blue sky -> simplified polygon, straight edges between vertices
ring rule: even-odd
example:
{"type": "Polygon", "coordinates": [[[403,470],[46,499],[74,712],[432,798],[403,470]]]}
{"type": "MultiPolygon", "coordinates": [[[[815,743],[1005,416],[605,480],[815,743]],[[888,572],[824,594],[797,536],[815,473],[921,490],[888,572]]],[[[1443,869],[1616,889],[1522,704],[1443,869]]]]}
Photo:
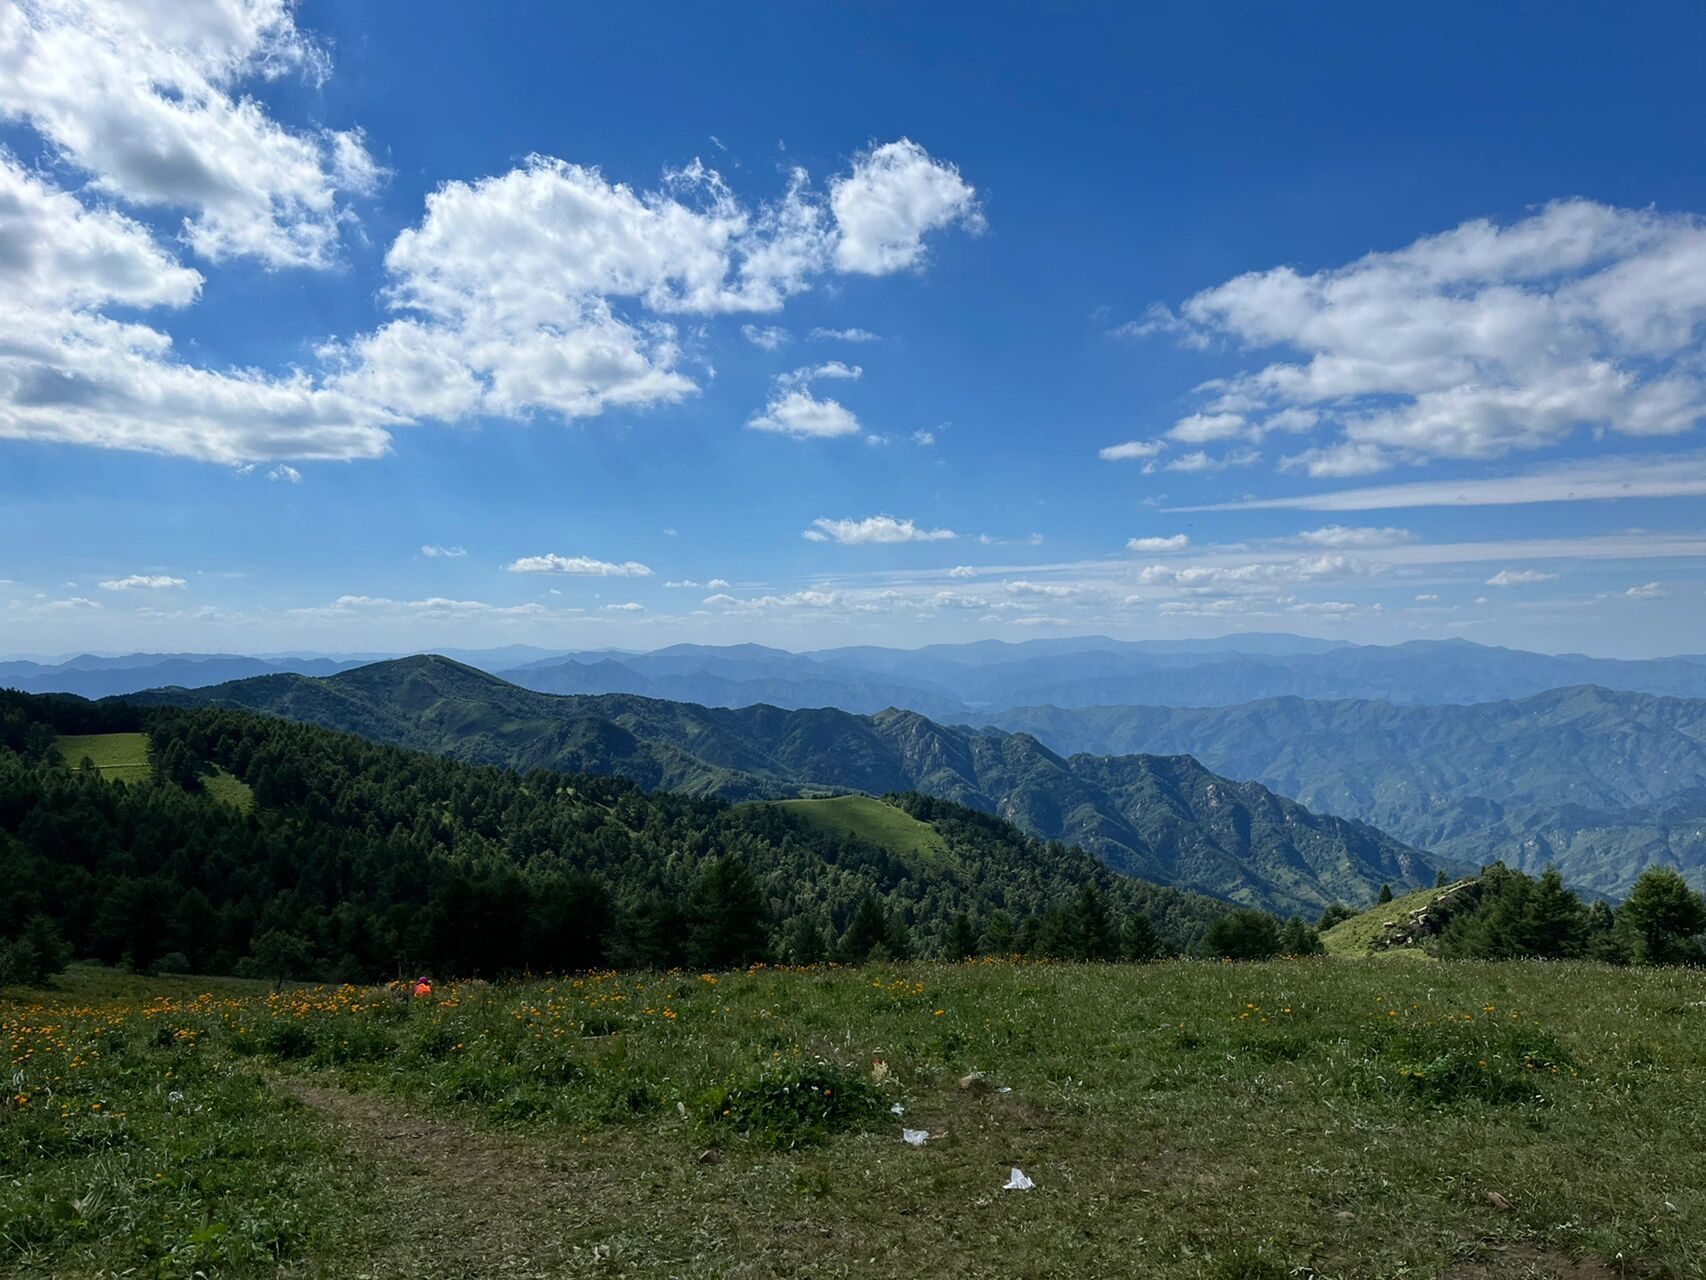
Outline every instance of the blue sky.
{"type": "Polygon", "coordinates": [[[0,366],[0,649],[17,654],[140,649],[361,651],[529,643],[565,648],[756,640],[788,647],[1093,633],[1137,637],[1279,630],[1383,642],[1434,636],[1628,656],[1698,651],[1706,598],[1706,168],[1698,6],[1636,5],[1577,21],[1551,6],[1437,7],[1348,24],[1328,14],[1221,5],[1150,16],[1122,7],[766,6],[738,14],[695,6],[376,5],[23,0],[0,17],[0,366]]]}

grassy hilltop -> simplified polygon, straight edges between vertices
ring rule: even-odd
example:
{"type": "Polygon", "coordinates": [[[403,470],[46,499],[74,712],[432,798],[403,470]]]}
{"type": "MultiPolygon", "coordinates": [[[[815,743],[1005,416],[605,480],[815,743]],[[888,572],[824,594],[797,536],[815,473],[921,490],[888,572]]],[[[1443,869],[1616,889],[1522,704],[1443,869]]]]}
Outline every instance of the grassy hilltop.
{"type": "Polygon", "coordinates": [[[1323,960],[1244,965],[1174,962],[1139,967],[985,963],[703,974],[611,974],[503,985],[449,985],[415,1006],[375,989],[293,989],[181,980],[160,991],[77,969],[65,989],[0,1003],[12,1079],[0,1113],[0,1273],[12,1276],[409,1276],[1151,1276],[1198,1280],[1600,1277],[1706,1277],[1698,1227],[1706,1207],[1706,973],[1537,963],[1412,965],[1323,960]],[[1015,1165],[1036,1183],[1029,1192],[1000,1189],[1015,1165]],[[901,1142],[902,1126],[930,1134],[922,1148],[901,1142]]]}

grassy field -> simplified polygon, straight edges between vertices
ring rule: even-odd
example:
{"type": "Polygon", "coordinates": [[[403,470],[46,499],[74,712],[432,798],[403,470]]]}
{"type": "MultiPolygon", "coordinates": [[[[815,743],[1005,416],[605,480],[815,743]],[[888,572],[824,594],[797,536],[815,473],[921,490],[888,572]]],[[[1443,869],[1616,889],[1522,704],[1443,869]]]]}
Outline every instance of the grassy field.
{"type": "MultiPolygon", "coordinates": [[[[1459,889],[1462,881],[1442,888],[1431,887],[1396,897],[1391,902],[1379,905],[1341,922],[1321,935],[1324,945],[1331,956],[1360,957],[1369,955],[1373,945],[1387,936],[1391,924],[1406,921],[1412,913],[1429,906],[1442,896],[1459,889]]],[[[1429,958],[1420,948],[1401,948],[1379,954],[1421,959],[1429,958]]]]}
{"type": "Polygon", "coordinates": [[[62,993],[27,993],[0,1006],[11,1075],[0,1111],[0,1272],[7,1275],[624,1276],[1158,1276],[1202,1280],[1706,1278],[1706,973],[1564,964],[1397,964],[1326,959],[1250,965],[1179,962],[1127,967],[993,963],[701,974],[612,974],[504,985],[456,984],[417,1004],[371,988],[263,992],[252,984],[146,983],[79,970],[62,993]],[[1030,1191],[1001,1189],[1015,1165],[1035,1182],[1030,1191]],[[901,1141],[903,1126],[929,1134],[921,1148],[901,1141]]]}
{"type": "Polygon", "coordinates": [[[894,806],[874,797],[862,795],[847,795],[824,798],[768,802],[823,828],[864,839],[889,850],[910,864],[918,866],[941,865],[949,856],[943,841],[933,828],[894,806]]]}
{"type": "MultiPolygon", "coordinates": [[[[154,775],[148,759],[146,734],[137,732],[87,735],[59,735],[58,746],[66,762],[75,768],[84,758],[90,759],[105,778],[133,783],[147,782],[154,775]]],[[[221,768],[216,767],[202,779],[207,792],[214,798],[247,811],[252,806],[252,793],[250,787],[221,768]]]]}
{"type": "Polygon", "coordinates": [[[67,763],[76,768],[84,759],[90,759],[105,778],[130,782],[144,782],[152,777],[152,769],[148,761],[146,734],[137,732],[85,735],[60,735],[57,745],[67,763]]]}

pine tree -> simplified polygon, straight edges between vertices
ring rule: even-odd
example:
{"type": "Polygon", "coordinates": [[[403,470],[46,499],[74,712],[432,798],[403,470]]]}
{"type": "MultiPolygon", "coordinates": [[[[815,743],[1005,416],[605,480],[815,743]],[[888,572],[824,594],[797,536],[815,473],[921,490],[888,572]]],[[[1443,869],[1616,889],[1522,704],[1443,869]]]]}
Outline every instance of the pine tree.
{"type": "Polygon", "coordinates": [[[1137,962],[1148,962],[1159,958],[1163,951],[1161,940],[1153,924],[1146,915],[1135,912],[1126,917],[1121,932],[1121,951],[1125,959],[1137,962]]]}
{"type": "Polygon", "coordinates": [[[968,914],[962,911],[955,914],[951,922],[944,946],[945,958],[951,961],[961,961],[977,954],[977,935],[968,914]]]}
{"type": "Polygon", "coordinates": [[[1118,939],[1103,895],[1093,882],[1086,882],[1080,892],[1076,907],[1080,957],[1092,961],[1110,960],[1117,956],[1119,948],[1118,939]]]}
{"type": "Polygon", "coordinates": [[[1562,958],[1581,956],[1586,932],[1586,914],[1580,899],[1566,887],[1556,868],[1548,868],[1541,876],[1528,896],[1523,921],[1523,954],[1538,957],[1562,958]]]}
{"type": "Polygon", "coordinates": [[[710,969],[739,967],[763,959],[767,951],[768,937],[764,908],[756,882],[737,857],[729,853],[712,861],[701,874],[691,892],[688,905],[688,952],[691,963],[700,968],[710,969]]]}
{"type": "Polygon", "coordinates": [[[1217,918],[1210,926],[1204,937],[1203,950],[1207,955],[1236,960],[1258,960],[1271,958],[1280,952],[1280,929],[1274,917],[1264,912],[1250,909],[1240,909],[1217,918]]]}
{"type": "Polygon", "coordinates": [[[1393,891],[1390,884],[1382,884],[1377,901],[1383,905],[1392,902],[1394,897],[1393,891]]]}
{"type": "Polygon", "coordinates": [[[1444,867],[1437,869],[1434,885],[1435,888],[1445,888],[1448,882],[1444,867]]]}
{"type": "Polygon", "coordinates": [[[998,909],[992,912],[985,927],[983,939],[983,949],[986,954],[1001,956],[1012,955],[1017,949],[1017,931],[1012,915],[1004,909],[998,909]]]}
{"type": "Polygon", "coordinates": [[[882,908],[874,897],[867,896],[861,900],[839,942],[837,949],[840,960],[845,963],[856,964],[865,962],[876,948],[884,944],[887,931],[887,923],[882,908]]]}
{"type": "Polygon", "coordinates": [[[1618,913],[1619,920],[1629,940],[1632,957],[1639,964],[1683,963],[1698,960],[1702,953],[1698,935],[1706,931],[1706,899],[1692,890],[1677,872],[1668,868],[1649,868],[1638,880],[1618,913]]]}

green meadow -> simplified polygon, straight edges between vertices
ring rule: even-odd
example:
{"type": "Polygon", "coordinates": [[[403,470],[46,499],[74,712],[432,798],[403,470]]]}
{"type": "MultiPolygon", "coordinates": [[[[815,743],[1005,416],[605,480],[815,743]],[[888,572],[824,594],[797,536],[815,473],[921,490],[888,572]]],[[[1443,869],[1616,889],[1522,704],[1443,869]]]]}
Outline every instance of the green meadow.
{"type": "Polygon", "coordinates": [[[1541,962],[1403,964],[1325,958],[1242,965],[1194,961],[1115,966],[993,962],[699,973],[611,973],[496,985],[454,984],[417,1003],[384,989],[290,988],[197,979],[144,979],[76,966],[56,990],[17,993],[0,1005],[10,1076],[0,1114],[0,1274],[11,1276],[1038,1276],[1131,1275],[1190,1278],[1706,1277],[1706,973],[1541,962]],[[1002,1189],[1017,1166],[1034,1187],[1002,1189]]]}

